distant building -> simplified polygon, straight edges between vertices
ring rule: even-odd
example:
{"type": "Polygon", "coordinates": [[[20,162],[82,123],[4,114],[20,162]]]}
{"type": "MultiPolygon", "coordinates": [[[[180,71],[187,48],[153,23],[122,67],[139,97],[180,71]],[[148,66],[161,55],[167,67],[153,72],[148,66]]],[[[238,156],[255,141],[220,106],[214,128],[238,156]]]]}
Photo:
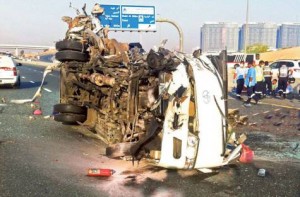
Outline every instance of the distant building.
{"type": "Polygon", "coordinates": [[[278,48],[284,48],[289,47],[300,46],[300,23],[285,23],[281,25],[278,32],[278,48]]]}
{"type": "Polygon", "coordinates": [[[239,27],[237,23],[227,23],[223,22],[215,23],[209,22],[211,23],[204,23],[204,24],[201,29],[201,48],[203,52],[218,52],[226,48],[227,48],[227,51],[235,52],[238,51],[239,42],[239,27]]]}
{"type": "MultiPolygon", "coordinates": [[[[247,46],[248,46],[256,44],[261,44],[266,45],[270,48],[274,48],[275,49],[277,45],[277,33],[278,25],[273,23],[249,23],[248,26],[247,46]]],[[[245,38],[246,27],[246,23],[242,25],[240,36],[241,34],[240,41],[240,50],[244,50],[245,42],[244,38],[245,38]]]]}

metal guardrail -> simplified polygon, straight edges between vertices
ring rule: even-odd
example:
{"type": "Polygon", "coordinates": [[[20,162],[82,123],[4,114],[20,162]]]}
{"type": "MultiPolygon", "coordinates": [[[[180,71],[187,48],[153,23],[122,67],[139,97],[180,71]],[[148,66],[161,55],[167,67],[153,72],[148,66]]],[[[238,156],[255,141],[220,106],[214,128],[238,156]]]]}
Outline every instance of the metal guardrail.
{"type": "Polygon", "coordinates": [[[23,45],[7,44],[0,44],[0,49],[17,49],[15,48],[22,49],[37,49],[41,50],[46,49],[54,48],[54,46],[44,46],[40,45],[42,46],[36,45],[23,45]]]}
{"type": "Polygon", "coordinates": [[[58,63],[43,62],[41,61],[30,61],[18,60],[14,60],[18,63],[20,63],[24,65],[30,65],[41,66],[45,67],[57,64],[60,64],[58,63]]]}

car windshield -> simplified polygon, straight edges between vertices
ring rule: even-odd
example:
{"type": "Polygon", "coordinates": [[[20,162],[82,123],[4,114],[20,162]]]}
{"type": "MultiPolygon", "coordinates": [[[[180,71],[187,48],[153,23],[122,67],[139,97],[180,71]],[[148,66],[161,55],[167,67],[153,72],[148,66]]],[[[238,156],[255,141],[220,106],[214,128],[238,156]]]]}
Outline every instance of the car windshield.
{"type": "Polygon", "coordinates": [[[281,61],[279,62],[275,62],[270,65],[271,68],[273,69],[277,69],[281,67],[282,65],[286,65],[288,67],[294,67],[294,63],[293,62],[281,61]]]}
{"type": "Polygon", "coordinates": [[[14,63],[12,59],[12,58],[4,56],[0,56],[0,67],[14,67],[14,63]]]}
{"type": "Polygon", "coordinates": [[[275,69],[279,68],[279,63],[277,62],[273,63],[269,66],[273,69],[275,69]]]}

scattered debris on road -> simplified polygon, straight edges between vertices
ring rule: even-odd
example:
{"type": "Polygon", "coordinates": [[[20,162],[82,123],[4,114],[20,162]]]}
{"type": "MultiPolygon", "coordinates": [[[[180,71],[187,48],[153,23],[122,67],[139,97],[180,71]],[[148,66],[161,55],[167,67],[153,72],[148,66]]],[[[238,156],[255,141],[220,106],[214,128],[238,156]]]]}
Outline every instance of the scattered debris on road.
{"type": "Polygon", "coordinates": [[[1,100],[2,103],[6,103],[6,98],[4,97],[2,97],[1,100]]]}
{"type": "Polygon", "coordinates": [[[50,115],[47,115],[47,116],[42,117],[45,119],[49,119],[53,116],[50,115]]]}
{"type": "Polygon", "coordinates": [[[266,175],[266,170],[264,169],[260,169],[259,168],[258,173],[257,175],[261,177],[265,177],[266,175]]]}
{"type": "Polygon", "coordinates": [[[279,126],[283,123],[281,122],[276,122],[272,124],[275,126],[279,126]]]}
{"type": "Polygon", "coordinates": [[[244,144],[242,144],[242,153],[239,160],[242,163],[251,163],[253,161],[254,155],[254,151],[250,149],[250,147],[244,144]]]}
{"type": "Polygon", "coordinates": [[[42,90],[43,90],[42,88],[44,84],[45,80],[45,76],[46,77],[48,73],[52,72],[55,68],[59,67],[59,64],[52,64],[54,65],[47,66],[44,71],[42,81],[40,86],[34,95],[31,99],[22,99],[10,100],[10,103],[19,104],[31,103],[35,101],[37,98],[42,96],[42,90]]]}
{"type": "Polygon", "coordinates": [[[41,109],[39,107],[37,110],[36,108],[33,112],[34,115],[42,115],[43,114],[41,109]]]}
{"type": "Polygon", "coordinates": [[[30,121],[35,120],[35,117],[31,116],[29,116],[29,119],[30,121]]]}
{"type": "Polygon", "coordinates": [[[297,151],[295,150],[299,147],[299,143],[297,143],[295,147],[294,146],[293,151],[297,151]]]}

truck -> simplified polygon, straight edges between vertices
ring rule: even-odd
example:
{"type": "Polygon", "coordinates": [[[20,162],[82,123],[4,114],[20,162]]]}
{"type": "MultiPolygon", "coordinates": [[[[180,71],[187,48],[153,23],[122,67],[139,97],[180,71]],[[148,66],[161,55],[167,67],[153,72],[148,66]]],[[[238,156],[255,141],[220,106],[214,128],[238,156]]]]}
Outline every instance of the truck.
{"type": "MultiPolygon", "coordinates": [[[[209,169],[222,166],[239,157],[242,147],[242,141],[232,137],[230,123],[231,119],[228,115],[226,77],[226,51],[212,61],[198,50],[191,54],[175,51],[171,51],[161,46],[146,52],[138,47],[132,47],[129,51],[129,44],[119,42],[113,38],[108,38],[107,28],[103,28],[101,33],[94,33],[91,16],[87,15],[83,7],[84,14],[79,14],[73,19],[69,17],[63,17],[63,21],[68,22],[68,29],[64,39],[56,43],[57,52],[55,56],[60,62],[60,103],[53,106],[54,120],[67,124],[76,124],[93,133],[106,144],[106,156],[117,159],[126,158],[133,161],[145,158],[153,164],[167,168],[184,169],[198,169],[202,171],[209,171],[209,169]]],[[[239,115],[235,112],[233,117],[239,115]]]]}

